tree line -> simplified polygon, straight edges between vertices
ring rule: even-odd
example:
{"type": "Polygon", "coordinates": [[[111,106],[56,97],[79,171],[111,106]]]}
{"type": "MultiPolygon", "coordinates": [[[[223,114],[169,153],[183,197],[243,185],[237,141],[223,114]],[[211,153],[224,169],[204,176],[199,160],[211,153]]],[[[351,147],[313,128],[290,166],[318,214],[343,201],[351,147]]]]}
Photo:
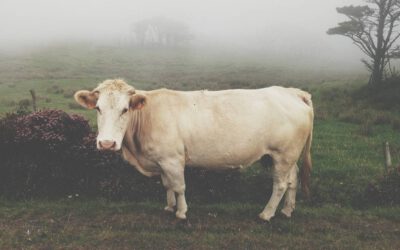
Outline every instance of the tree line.
{"type": "Polygon", "coordinates": [[[130,33],[135,43],[140,46],[153,46],[160,47],[173,46],[171,47],[181,46],[187,44],[193,37],[185,23],[163,17],[156,17],[152,18],[141,20],[132,24],[130,29],[130,33]]]}

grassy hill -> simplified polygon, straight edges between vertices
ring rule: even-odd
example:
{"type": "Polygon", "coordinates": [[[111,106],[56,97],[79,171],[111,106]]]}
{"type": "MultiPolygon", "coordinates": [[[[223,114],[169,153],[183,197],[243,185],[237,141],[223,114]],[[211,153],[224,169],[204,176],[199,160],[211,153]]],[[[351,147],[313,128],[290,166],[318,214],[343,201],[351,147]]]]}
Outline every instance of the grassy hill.
{"type": "Polygon", "coordinates": [[[80,45],[56,46],[17,55],[0,55],[0,114],[14,109],[21,99],[29,98],[28,90],[34,88],[41,98],[39,107],[52,108],[60,108],[70,110],[71,94],[74,90],[82,88],[92,88],[105,79],[121,77],[139,89],[154,89],[163,87],[184,90],[207,89],[211,90],[233,88],[258,88],[273,85],[280,85],[304,87],[308,88],[313,85],[340,83],[346,85],[350,83],[363,81],[366,76],[355,74],[339,72],[328,68],[322,70],[300,65],[295,67],[285,64],[279,64],[266,58],[252,54],[226,52],[217,50],[185,49],[170,50],[166,49],[146,49],[142,50],[131,48],[96,47],[85,44],[80,45]],[[60,98],[66,93],[66,98],[60,98]]]}
{"type": "MultiPolygon", "coordinates": [[[[399,248],[398,233],[400,229],[399,206],[375,208],[375,204],[368,204],[366,189],[369,183],[376,182],[384,172],[383,142],[390,141],[393,163],[400,164],[400,109],[398,99],[400,92],[399,84],[388,85],[379,90],[365,87],[367,77],[363,74],[335,71],[331,69],[317,69],[276,63],[260,56],[227,53],[222,51],[185,49],[173,50],[95,47],[85,44],[80,45],[56,46],[18,55],[0,55],[0,116],[23,107],[29,108],[29,90],[34,89],[39,97],[38,108],[62,109],[69,112],[83,114],[95,127],[95,112],[80,109],[74,102],[72,96],[75,91],[82,88],[91,89],[106,78],[122,77],[139,89],[154,89],[162,87],[184,90],[203,89],[252,88],[279,85],[300,87],[313,93],[316,116],[312,154],[314,165],[311,189],[314,197],[311,203],[300,202],[292,220],[276,219],[270,224],[260,224],[254,219],[269,197],[257,202],[205,204],[189,196],[189,222],[183,224],[164,214],[157,199],[149,198],[150,202],[137,204],[130,202],[109,202],[80,198],[55,201],[0,201],[0,248],[51,248],[55,247],[86,248],[235,248],[350,248],[354,249],[399,248]]],[[[242,173],[250,183],[253,176],[264,170],[257,166],[242,173]]]]}

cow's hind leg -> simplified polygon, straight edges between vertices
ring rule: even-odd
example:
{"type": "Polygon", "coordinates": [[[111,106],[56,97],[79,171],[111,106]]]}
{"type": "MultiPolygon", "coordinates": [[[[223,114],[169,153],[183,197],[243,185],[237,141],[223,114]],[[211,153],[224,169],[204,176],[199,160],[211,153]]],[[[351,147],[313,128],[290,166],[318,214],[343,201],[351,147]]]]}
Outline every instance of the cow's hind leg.
{"type": "Polygon", "coordinates": [[[166,191],[167,197],[167,206],[163,209],[166,211],[170,212],[174,212],[174,209],[176,205],[176,201],[175,192],[169,187],[171,186],[169,183],[167,178],[162,173],[161,177],[164,187],[168,190],[166,191]]]}
{"type": "Polygon", "coordinates": [[[285,197],[285,201],[283,209],[281,211],[286,217],[290,218],[292,213],[295,208],[296,196],[298,180],[298,168],[297,164],[295,164],[290,171],[290,173],[288,179],[288,186],[285,197]]]}
{"type": "MultiPolygon", "coordinates": [[[[177,206],[176,217],[180,219],[186,219],[187,205],[185,197],[185,190],[184,169],[184,165],[176,161],[166,161],[160,164],[163,171],[164,179],[165,177],[167,185],[167,190],[172,190],[177,196],[177,206]]],[[[167,197],[168,193],[172,196],[171,193],[167,191],[167,197]]],[[[172,202],[172,197],[171,199],[172,202]]]]}
{"type": "Polygon", "coordinates": [[[258,216],[263,220],[269,221],[275,214],[277,208],[281,200],[287,189],[288,185],[288,178],[291,168],[292,164],[288,164],[284,161],[278,161],[274,160],[274,164],[273,185],[273,191],[269,201],[263,211],[258,216]]]}

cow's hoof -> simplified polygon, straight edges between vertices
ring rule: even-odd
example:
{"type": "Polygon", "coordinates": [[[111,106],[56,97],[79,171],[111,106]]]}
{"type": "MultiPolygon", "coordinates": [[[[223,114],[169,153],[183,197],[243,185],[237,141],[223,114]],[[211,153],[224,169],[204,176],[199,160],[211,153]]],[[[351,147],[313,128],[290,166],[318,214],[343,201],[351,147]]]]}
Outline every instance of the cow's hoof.
{"type": "Polygon", "coordinates": [[[282,214],[287,218],[291,218],[291,215],[293,210],[289,209],[282,208],[284,209],[281,210],[281,214],[282,214]]]}
{"type": "Polygon", "coordinates": [[[176,218],[183,220],[186,220],[187,219],[186,214],[178,211],[176,213],[176,218]]]}
{"type": "Polygon", "coordinates": [[[270,222],[270,221],[273,216],[267,215],[269,214],[261,213],[260,212],[259,217],[260,219],[266,222],[270,222]]]}
{"type": "Polygon", "coordinates": [[[166,211],[172,213],[175,211],[174,207],[171,207],[167,206],[163,209],[166,211]]]}

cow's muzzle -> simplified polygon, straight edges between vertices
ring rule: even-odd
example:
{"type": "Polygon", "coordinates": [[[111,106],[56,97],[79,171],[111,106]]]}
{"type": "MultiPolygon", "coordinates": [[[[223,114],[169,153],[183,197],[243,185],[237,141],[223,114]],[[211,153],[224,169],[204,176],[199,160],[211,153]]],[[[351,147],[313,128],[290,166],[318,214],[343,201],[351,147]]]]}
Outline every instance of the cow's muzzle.
{"type": "Polygon", "coordinates": [[[99,149],[102,150],[115,150],[116,148],[116,143],[115,141],[107,140],[102,140],[104,141],[99,141],[99,149]]]}

